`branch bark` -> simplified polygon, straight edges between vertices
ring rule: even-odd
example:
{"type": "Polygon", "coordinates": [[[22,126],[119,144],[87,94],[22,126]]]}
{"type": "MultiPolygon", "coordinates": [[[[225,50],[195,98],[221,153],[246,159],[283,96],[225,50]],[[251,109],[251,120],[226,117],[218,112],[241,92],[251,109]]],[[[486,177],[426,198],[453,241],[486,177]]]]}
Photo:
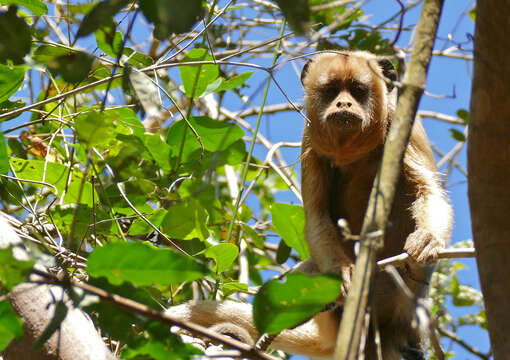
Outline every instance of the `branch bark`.
{"type": "Polygon", "coordinates": [[[425,0],[416,30],[416,37],[411,56],[409,65],[405,73],[395,115],[385,145],[381,167],[375,180],[371,193],[361,232],[361,246],[360,253],[356,261],[352,284],[346,300],[335,351],[335,360],[355,360],[362,330],[370,291],[376,269],[376,253],[382,241],[381,236],[369,236],[376,231],[385,228],[395,193],[395,188],[401,169],[403,156],[407,145],[420,98],[424,91],[426,80],[426,75],[431,55],[443,2],[442,0],[425,0]]]}
{"type": "MultiPolygon", "coordinates": [[[[23,283],[18,285],[9,293],[8,298],[13,308],[24,321],[24,339],[13,341],[2,354],[4,360],[94,360],[99,359],[112,360],[116,358],[105,345],[90,319],[80,310],[74,307],[62,287],[35,283],[23,283]],[[67,315],[59,328],[39,350],[33,350],[34,343],[43,332],[54,316],[55,308],[54,302],[62,300],[67,308],[67,315]]],[[[21,240],[4,218],[0,216],[0,248],[6,248],[10,245],[21,246],[21,240]]]]}
{"type": "Polygon", "coordinates": [[[477,1],[474,60],[474,74],[471,100],[470,125],[468,139],[468,187],[474,243],[478,254],[477,261],[482,291],[484,296],[490,339],[495,359],[507,359],[510,352],[510,333],[508,329],[510,314],[508,310],[509,288],[506,282],[506,277],[510,272],[510,228],[508,224],[508,214],[510,214],[510,187],[508,177],[510,165],[510,148],[508,144],[510,137],[510,103],[508,99],[510,91],[510,60],[508,53],[510,42],[507,34],[510,30],[508,15],[510,11],[510,2],[493,0],[477,1]]]}

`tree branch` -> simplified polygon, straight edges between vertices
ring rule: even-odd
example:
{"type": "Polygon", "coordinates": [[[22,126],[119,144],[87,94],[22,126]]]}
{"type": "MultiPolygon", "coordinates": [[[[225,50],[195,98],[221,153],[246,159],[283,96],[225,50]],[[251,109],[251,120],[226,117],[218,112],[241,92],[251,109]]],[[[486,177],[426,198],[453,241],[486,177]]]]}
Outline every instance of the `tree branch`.
{"type": "Polygon", "coordinates": [[[427,69],[431,57],[442,5],[442,0],[425,0],[416,30],[416,38],[413,48],[409,66],[405,73],[396,112],[385,145],[381,167],[374,182],[361,232],[361,247],[354,271],[352,285],[346,300],[335,351],[335,360],[352,360],[356,357],[367,307],[369,294],[373,281],[376,268],[376,252],[382,241],[381,237],[369,236],[375,231],[385,228],[395,193],[395,186],[401,170],[403,156],[409,139],[418,104],[425,87],[427,69]]]}

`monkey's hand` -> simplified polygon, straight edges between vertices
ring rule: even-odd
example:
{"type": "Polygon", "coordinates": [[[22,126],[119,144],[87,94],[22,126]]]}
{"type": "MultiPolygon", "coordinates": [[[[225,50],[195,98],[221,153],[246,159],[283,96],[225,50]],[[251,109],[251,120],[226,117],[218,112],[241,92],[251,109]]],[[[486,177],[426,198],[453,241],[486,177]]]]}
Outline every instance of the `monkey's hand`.
{"type": "Polygon", "coordinates": [[[347,264],[349,265],[344,265],[333,268],[332,271],[340,276],[342,281],[341,288],[341,292],[339,296],[336,301],[337,304],[343,304],[348,293],[348,291],[351,285],[354,268],[354,264],[347,264]]]}
{"type": "Polygon", "coordinates": [[[431,263],[437,261],[438,254],[445,246],[445,241],[432,233],[423,229],[418,229],[411,233],[408,237],[405,244],[404,249],[415,262],[422,264],[431,263]]]}

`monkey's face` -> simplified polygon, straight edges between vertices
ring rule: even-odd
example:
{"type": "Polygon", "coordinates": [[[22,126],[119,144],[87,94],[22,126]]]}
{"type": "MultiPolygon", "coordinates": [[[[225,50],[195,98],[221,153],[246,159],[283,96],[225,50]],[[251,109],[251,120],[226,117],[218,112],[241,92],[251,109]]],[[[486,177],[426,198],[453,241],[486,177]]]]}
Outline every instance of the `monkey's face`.
{"type": "Polygon", "coordinates": [[[395,73],[392,64],[386,59],[381,59],[369,53],[360,52],[342,54],[336,53],[328,53],[320,54],[306,64],[302,74],[302,80],[305,90],[307,115],[311,122],[312,147],[325,155],[339,151],[355,153],[366,152],[383,143],[389,121],[392,115],[393,105],[389,106],[391,99],[389,95],[393,87],[385,84],[384,76],[395,79],[395,73]]]}

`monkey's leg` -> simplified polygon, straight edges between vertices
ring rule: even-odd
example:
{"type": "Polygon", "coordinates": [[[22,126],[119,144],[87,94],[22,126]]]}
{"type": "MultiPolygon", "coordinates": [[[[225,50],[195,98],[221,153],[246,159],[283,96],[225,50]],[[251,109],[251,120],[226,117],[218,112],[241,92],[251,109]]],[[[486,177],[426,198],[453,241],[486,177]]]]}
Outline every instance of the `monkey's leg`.
{"type": "MultiPolygon", "coordinates": [[[[339,321],[335,311],[327,311],[319,314],[309,321],[291,330],[285,330],[275,338],[270,347],[292,353],[301,354],[312,357],[324,357],[333,355],[339,321]]],[[[229,331],[240,327],[246,331],[254,341],[260,336],[252,323],[252,307],[248,304],[229,301],[219,302],[203,302],[190,302],[167,309],[167,313],[182,320],[188,320],[209,327],[219,324],[233,324],[229,331]]],[[[242,339],[241,334],[228,334],[242,339]]]]}

